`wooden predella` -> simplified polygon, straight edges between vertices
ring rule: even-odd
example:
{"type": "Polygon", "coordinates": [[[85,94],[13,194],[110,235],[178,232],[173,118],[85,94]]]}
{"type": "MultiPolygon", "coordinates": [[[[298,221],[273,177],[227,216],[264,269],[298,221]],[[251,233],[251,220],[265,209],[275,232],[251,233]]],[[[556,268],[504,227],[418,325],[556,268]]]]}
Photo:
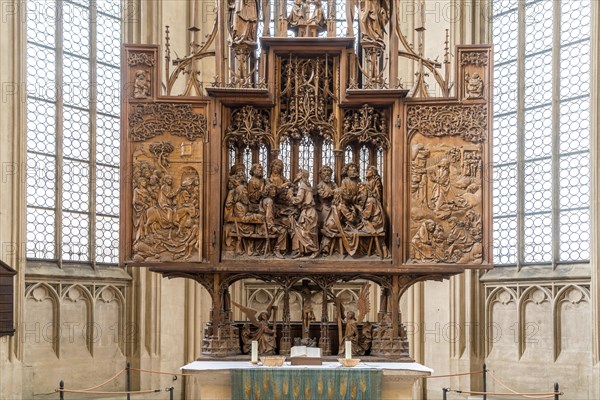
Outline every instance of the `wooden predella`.
{"type": "Polygon", "coordinates": [[[199,45],[195,40],[197,27],[190,27],[192,43],[189,55],[172,60],[167,26],[163,65],[157,45],[126,45],[123,52],[121,216],[121,261],[128,266],[149,267],[165,276],[191,278],[204,286],[212,297],[211,317],[204,334],[203,357],[226,357],[248,353],[252,340],[258,341],[260,354],[288,354],[292,344],[318,345],[325,356],[342,353],[344,340],[350,340],[355,354],[409,360],[407,341],[399,307],[400,296],[415,282],[446,278],[469,268],[491,268],[491,183],[489,179],[491,110],[491,46],[457,46],[453,62],[455,66],[454,83],[450,83],[451,56],[446,37],[443,64],[423,56],[423,25],[418,30],[419,46],[410,45],[399,28],[397,8],[385,0],[368,2],[346,10],[347,21],[359,21],[356,35],[352,24],[334,18],[335,4],[299,0],[287,10],[281,6],[275,12],[275,24],[264,24],[259,15],[272,15],[253,1],[220,4],[212,33],[199,45]],[[232,284],[248,277],[276,285],[279,291],[260,310],[231,301],[229,289],[232,284]],[[415,83],[405,89],[398,79],[399,58],[413,59],[417,69],[415,83]],[[355,304],[345,304],[332,290],[337,283],[361,281],[355,304]],[[302,295],[302,321],[291,321],[290,293],[302,295]],[[377,321],[367,321],[373,284],[380,287],[377,321]],[[429,97],[425,76],[433,77],[441,96],[429,97]],[[202,78],[209,62],[213,62],[216,75],[209,85],[202,78]],[[232,307],[239,307],[250,322],[232,321],[232,307]],[[321,321],[315,321],[313,296],[320,296],[321,321]],[[341,23],[345,30],[343,37],[335,37],[341,23]],[[173,95],[174,87],[182,88],[182,95],[173,95]]]}

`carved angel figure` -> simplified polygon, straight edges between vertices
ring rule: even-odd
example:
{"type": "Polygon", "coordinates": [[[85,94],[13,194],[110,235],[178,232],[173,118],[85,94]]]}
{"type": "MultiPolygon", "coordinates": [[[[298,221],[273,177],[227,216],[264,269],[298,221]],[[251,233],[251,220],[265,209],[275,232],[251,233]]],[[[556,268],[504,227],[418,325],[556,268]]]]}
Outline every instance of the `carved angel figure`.
{"type": "Polygon", "coordinates": [[[370,340],[365,340],[370,338],[359,332],[358,327],[363,321],[370,310],[370,303],[369,299],[370,283],[365,283],[361,288],[357,302],[357,308],[358,314],[350,310],[345,312],[341,298],[337,297],[335,302],[338,312],[338,325],[339,345],[338,354],[344,353],[344,345],[347,340],[352,341],[352,355],[364,355],[366,350],[370,347],[370,340]],[[345,331],[342,330],[342,323],[345,322],[345,331]]]}
{"type": "Polygon", "coordinates": [[[276,331],[270,327],[269,323],[274,307],[274,302],[277,296],[277,292],[271,300],[266,309],[260,312],[251,308],[244,306],[232,301],[232,304],[239,308],[246,316],[254,326],[259,329],[251,333],[246,330],[246,341],[257,341],[259,354],[271,355],[275,354],[276,344],[276,331]]]}

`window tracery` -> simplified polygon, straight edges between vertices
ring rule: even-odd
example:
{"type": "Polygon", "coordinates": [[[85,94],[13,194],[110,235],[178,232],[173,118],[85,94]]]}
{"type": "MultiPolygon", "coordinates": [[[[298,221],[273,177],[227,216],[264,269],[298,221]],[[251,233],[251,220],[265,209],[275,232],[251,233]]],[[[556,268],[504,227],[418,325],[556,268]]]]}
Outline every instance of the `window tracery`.
{"type": "Polygon", "coordinates": [[[32,259],[47,259],[61,262],[116,263],[118,259],[119,229],[119,173],[120,91],[121,5],[119,0],[110,0],[95,2],[60,2],[60,7],[47,1],[27,0],[27,7],[27,199],[27,258],[32,259]],[[56,18],[49,18],[48,12],[53,12],[56,18]]]}
{"type": "Polygon", "coordinates": [[[494,127],[494,262],[499,265],[552,264],[588,261],[590,256],[590,183],[589,136],[590,28],[591,2],[587,0],[544,1],[534,2],[494,2],[493,14],[493,34],[496,45],[495,72],[494,127]]]}

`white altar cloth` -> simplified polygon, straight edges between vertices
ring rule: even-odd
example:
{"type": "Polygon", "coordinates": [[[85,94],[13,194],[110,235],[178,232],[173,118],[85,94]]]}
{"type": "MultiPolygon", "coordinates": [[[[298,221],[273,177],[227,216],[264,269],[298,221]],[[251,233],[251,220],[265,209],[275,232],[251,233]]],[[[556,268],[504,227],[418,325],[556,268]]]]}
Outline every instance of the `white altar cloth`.
{"type": "MultiPolygon", "coordinates": [[[[292,366],[288,361],[281,367],[265,367],[259,364],[255,366],[248,361],[195,361],[180,368],[185,372],[226,370],[252,368],[269,368],[302,369],[320,369],[343,368],[338,362],[325,362],[321,365],[310,365],[302,366],[296,365],[292,366]]],[[[380,369],[384,371],[384,375],[388,374],[392,375],[396,372],[408,372],[413,371],[422,374],[429,374],[434,373],[432,369],[417,363],[372,362],[360,362],[355,368],[380,369]]]]}

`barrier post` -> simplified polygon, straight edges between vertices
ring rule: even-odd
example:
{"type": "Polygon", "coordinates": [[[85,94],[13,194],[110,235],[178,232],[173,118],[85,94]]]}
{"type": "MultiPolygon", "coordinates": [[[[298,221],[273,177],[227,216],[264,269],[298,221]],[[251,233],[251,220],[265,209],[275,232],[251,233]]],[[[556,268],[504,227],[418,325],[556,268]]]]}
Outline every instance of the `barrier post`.
{"type": "Polygon", "coordinates": [[[443,400],[447,400],[447,393],[449,390],[449,388],[442,388],[443,395],[442,398],[443,400]]]}
{"type": "Polygon", "coordinates": [[[169,400],[174,400],[174,388],[172,385],[168,390],[170,393],[169,398],[171,399],[169,400]]]}
{"type": "Polygon", "coordinates": [[[483,387],[483,400],[487,400],[487,375],[486,377],[487,370],[486,365],[484,362],[483,367],[482,381],[483,387]]]}
{"type": "MultiPolygon", "coordinates": [[[[126,391],[129,392],[131,391],[130,370],[130,364],[128,361],[126,364],[126,391]]],[[[127,393],[127,400],[130,400],[131,398],[131,397],[130,393],[127,393]]]]}
{"type": "Polygon", "coordinates": [[[559,400],[560,393],[559,390],[559,385],[556,381],[556,383],[554,383],[554,400],[559,400]]]}
{"type": "Polygon", "coordinates": [[[65,386],[63,381],[62,379],[59,383],[59,398],[60,400],[64,400],[64,391],[63,391],[65,386]]]}

